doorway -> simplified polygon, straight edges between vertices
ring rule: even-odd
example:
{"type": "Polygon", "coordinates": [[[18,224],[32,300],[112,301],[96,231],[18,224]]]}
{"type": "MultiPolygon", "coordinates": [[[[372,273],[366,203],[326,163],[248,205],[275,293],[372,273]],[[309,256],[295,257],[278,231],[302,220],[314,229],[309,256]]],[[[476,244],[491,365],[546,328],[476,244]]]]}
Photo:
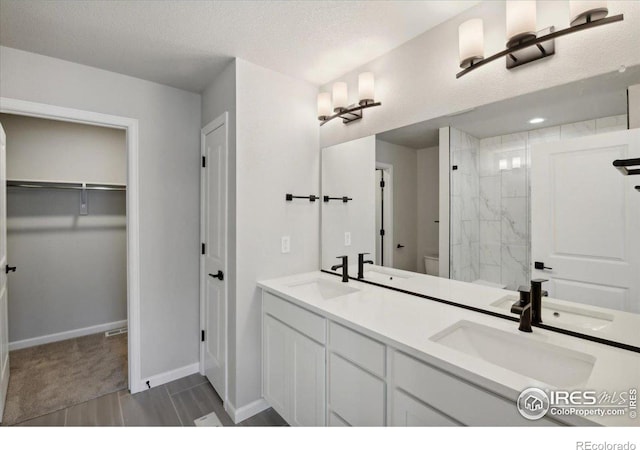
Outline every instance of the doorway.
{"type": "MultiPolygon", "coordinates": [[[[140,375],[139,294],[140,290],[139,269],[139,209],[138,194],[139,190],[138,181],[138,122],[134,119],[60,107],[6,98],[0,98],[0,113],[24,116],[109,128],[120,129],[125,133],[126,167],[126,283],[126,319],[128,323],[127,343],[126,347],[127,359],[127,387],[133,393],[141,391],[143,386],[140,375]]],[[[6,332],[8,328],[8,321],[5,316],[0,324],[0,333],[6,332]]]]}
{"type": "Polygon", "coordinates": [[[228,278],[227,263],[228,259],[227,230],[228,206],[227,186],[228,172],[228,115],[226,112],[205,126],[201,132],[202,161],[201,184],[201,223],[200,306],[201,330],[200,373],[205,375],[227,408],[227,292],[228,278]]]}
{"type": "Polygon", "coordinates": [[[382,266],[393,267],[393,244],[394,240],[393,227],[393,165],[377,162],[376,161],[375,193],[376,241],[376,264],[382,266]]]}

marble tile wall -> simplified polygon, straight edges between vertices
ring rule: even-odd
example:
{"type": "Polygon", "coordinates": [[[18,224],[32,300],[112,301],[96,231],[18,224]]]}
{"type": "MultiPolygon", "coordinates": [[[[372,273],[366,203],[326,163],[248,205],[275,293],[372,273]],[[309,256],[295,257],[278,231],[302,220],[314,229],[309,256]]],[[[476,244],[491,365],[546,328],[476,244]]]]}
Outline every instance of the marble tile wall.
{"type": "MultiPolygon", "coordinates": [[[[530,258],[529,175],[531,147],[536,143],[554,141],[625,129],[627,125],[627,115],[615,116],[494,137],[479,140],[479,146],[475,156],[478,166],[478,190],[477,194],[479,242],[479,269],[476,278],[504,285],[510,289],[516,289],[520,285],[528,285],[530,280],[530,258]]],[[[472,189],[468,192],[463,189],[458,192],[458,196],[469,195],[473,204],[476,193],[472,189]]],[[[465,260],[457,261],[454,256],[451,263],[464,267],[465,260]]],[[[464,132],[458,136],[452,132],[452,138],[463,139],[464,132]]],[[[453,229],[456,223],[452,214],[452,237],[455,233],[453,229]]],[[[461,152],[460,148],[451,146],[453,156],[455,151],[461,152]]],[[[464,137],[465,142],[473,142],[473,137],[464,137]]],[[[453,209],[458,202],[456,198],[452,198],[453,209]]],[[[452,274],[458,275],[458,271],[452,267],[452,274]]]]}
{"type": "Polygon", "coordinates": [[[451,193],[452,197],[451,206],[451,278],[458,280],[471,282],[478,279],[480,271],[480,243],[479,186],[478,159],[479,139],[451,127],[450,149],[451,153],[451,164],[457,166],[457,170],[451,171],[451,193]]]}

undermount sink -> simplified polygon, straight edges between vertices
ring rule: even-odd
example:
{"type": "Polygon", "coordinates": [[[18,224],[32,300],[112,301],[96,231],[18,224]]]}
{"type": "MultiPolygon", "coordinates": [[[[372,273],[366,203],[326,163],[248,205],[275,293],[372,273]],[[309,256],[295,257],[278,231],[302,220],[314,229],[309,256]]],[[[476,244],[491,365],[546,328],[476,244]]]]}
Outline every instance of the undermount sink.
{"type": "Polygon", "coordinates": [[[373,282],[384,283],[395,280],[402,280],[410,278],[410,276],[404,275],[400,275],[392,271],[386,271],[383,269],[370,269],[365,271],[364,276],[364,280],[373,282]]]}
{"type": "MultiPolygon", "coordinates": [[[[543,299],[542,308],[542,322],[551,325],[567,325],[587,330],[596,331],[608,327],[612,323],[614,319],[612,315],[596,311],[589,311],[578,306],[558,305],[550,304],[543,299]]],[[[517,296],[508,295],[491,304],[491,305],[508,311],[514,303],[519,300],[517,296]]]]}
{"type": "Polygon", "coordinates": [[[591,355],[531,339],[524,335],[518,335],[487,326],[467,321],[460,321],[430,338],[430,340],[524,376],[532,378],[555,387],[566,388],[584,385],[588,380],[592,372],[596,359],[591,355]]]}
{"type": "Polygon", "coordinates": [[[318,299],[327,300],[339,297],[359,291],[359,289],[352,287],[345,283],[331,281],[319,278],[310,280],[289,285],[288,287],[293,289],[296,294],[311,299],[318,299]]]}

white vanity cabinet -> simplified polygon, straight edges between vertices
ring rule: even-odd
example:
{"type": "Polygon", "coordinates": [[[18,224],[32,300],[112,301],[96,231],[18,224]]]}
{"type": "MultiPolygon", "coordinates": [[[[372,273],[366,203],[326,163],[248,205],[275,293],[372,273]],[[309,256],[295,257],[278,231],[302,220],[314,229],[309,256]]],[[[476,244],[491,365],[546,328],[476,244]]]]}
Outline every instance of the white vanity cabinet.
{"type": "Polygon", "coordinates": [[[411,351],[400,350],[390,342],[381,342],[378,334],[366,335],[366,329],[353,329],[263,290],[263,397],[290,425],[311,426],[544,426],[562,425],[561,422],[546,417],[535,421],[526,420],[517,411],[515,401],[493,393],[461,377],[427,362],[411,351]]]}
{"type": "Polygon", "coordinates": [[[305,426],[325,426],[326,409],[325,384],[325,361],[326,319],[265,292],[263,296],[263,395],[266,400],[290,425],[305,426]]]}
{"type": "Polygon", "coordinates": [[[394,350],[390,355],[393,374],[393,393],[391,401],[392,425],[399,426],[439,426],[456,425],[479,426],[556,426],[561,424],[546,417],[532,422],[522,417],[517,410],[515,402],[504,398],[404,353],[394,350]]]}
{"type": "Polygon", "coordinates": [[[329,321],[328,372],[328,406],[330,414],[329,424],[340,426],[386,426],[386,382],[385,378],[386,352],[386,346],[379,342],[336,323],[329,321]]]}

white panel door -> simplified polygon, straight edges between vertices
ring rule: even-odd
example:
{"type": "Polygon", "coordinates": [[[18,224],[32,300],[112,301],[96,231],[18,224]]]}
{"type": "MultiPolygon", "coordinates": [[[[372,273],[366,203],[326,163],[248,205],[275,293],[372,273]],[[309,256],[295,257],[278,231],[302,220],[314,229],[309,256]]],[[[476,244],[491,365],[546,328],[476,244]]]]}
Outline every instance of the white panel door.
{"type": "Polygon", "coordinates": [[[227,263],[227,137],[226,114],[203,129],[203,136],[202,201],[201,207],[203,250],[201,269],[202,290],[201,299],[204,335],[203,350],[203,359],[204,373],[222,399],[226,402],[226,312],[227,280],[225,276],[227,263]]]}
{"type": "Polygon", "coordinates": [[[640,183],[640,176],[623,176],[612,164],[615,159],[640,158],[640,130],[635,129],[535,145],[531,151],[531,194],[532,278],[548,279],[546,286],[551,296],[586,304],[640,313],[640,193],[633,188],[640,183]],[[535,262],[543,263],[549,269],[535,270],[535,262]]]}
{"type": "Polygon", "coordinates": [[[7,282],[7,245],[6,222],[6,136],[1,124],[0,127],[0,423],[2,420],[9,378],[8,326],[8,305],[7,282]]]}

